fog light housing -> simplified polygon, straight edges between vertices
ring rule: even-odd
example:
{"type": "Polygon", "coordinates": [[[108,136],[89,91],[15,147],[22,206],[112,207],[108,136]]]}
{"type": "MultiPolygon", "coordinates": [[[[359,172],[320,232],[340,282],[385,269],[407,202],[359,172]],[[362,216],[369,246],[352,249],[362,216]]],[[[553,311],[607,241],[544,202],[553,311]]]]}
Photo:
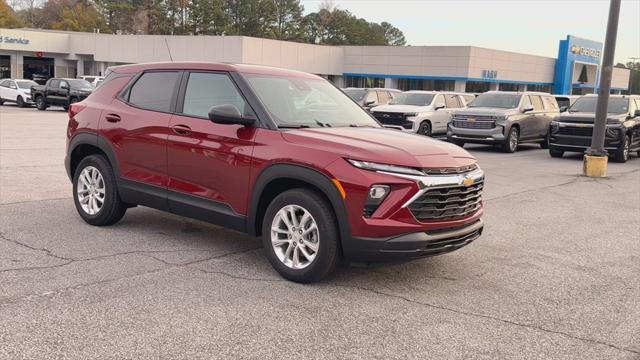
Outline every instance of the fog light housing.
{"type": "Polygon", "coordinates": [[[390,187],[386,185],[381,185],[377,184],[370,187],[366,201],[363,213],[365,217],[371,217],[373,214],[388,195],[390,191],[390,187]]]}

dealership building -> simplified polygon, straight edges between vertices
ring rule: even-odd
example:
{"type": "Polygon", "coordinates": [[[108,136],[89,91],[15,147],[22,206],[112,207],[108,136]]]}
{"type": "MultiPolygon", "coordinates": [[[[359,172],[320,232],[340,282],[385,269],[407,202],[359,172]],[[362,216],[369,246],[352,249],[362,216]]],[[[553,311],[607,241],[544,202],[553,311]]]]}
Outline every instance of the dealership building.
{"type": "MultiPolygon", "coordinates": [[[[259,64],[300,70],[320,75],[343,87],[387,87],[405,90],[441,90],[467,92],[482,92],[490,90],[526,90],[543,91],[561,94],[579,94],[592,93],[597,89],[603,43],[571,36],[560,41],[557,58],[548,57],[470,46],[325,46],[239,36],[191,36],[123,35],[69,32],[29,29],[0,29],[0,77],[27,78],[42,82],[51,77],[75,77],[85,75],[102,75],[109,66],[131,63],[166,61],[205,61],[259,64]]],[[[628,90],[629,69],[613,68],[612,92],[628,90]]]]}

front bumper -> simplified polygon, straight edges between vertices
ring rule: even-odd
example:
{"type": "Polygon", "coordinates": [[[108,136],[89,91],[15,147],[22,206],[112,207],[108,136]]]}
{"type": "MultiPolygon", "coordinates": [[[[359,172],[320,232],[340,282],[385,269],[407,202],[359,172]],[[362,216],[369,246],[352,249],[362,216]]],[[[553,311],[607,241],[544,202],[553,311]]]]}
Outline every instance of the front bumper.
{"type": "MultiPolygon", "coordinates": [[[[549,147],[554,150],[558,150],[568,152],[583,152],[591,146],[592,137],[590,133],[583,136],[572,134],[565,134],[552,130],[550,132],[549,143],[549,147]]],[[[622,128],[616,127],[617,131],[617,136],[612,137],[608,135],[605,138],[605,142],[604,146],[606,151],[613,152],[618,151],[623,146],[624,138],[624,132],[622,128]]],[[[567,127],[572,128],[576,126],[561,124],[567,127]]],[[[579,128],[592,128],[592,126],[583,126],[579,128]]],[[[609,126],[606,128],[615,128],[609,126]]]]}
{"type": "Polygon", "coordinates": [[[447,139],[450,141],[454,141],[470,143],[491,144],[497,144],[505,142],[504,127],[500,125],[496,125],[496,127],[489,129],[479,129],[461,128],[455,127],[450,124],[447,130],[447,139]]]}
{"type": "Polygon", "coordinates": [[[402,262],[425,257],[445,254],[461,248],[476,240],[482,233],[484,226],[484,220],[480,218],[468,224],[454,228],[446,229],[430,230],[406,234],[394,237],[380,238],[351,238],[348,260],[358,263],[377,263],[402,262]]]}

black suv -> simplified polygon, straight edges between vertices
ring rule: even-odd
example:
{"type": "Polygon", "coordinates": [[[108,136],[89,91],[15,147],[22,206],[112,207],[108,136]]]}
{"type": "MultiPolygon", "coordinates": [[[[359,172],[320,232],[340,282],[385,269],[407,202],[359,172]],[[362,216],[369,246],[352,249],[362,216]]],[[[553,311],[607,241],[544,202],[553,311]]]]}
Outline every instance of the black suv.
{"type": "Polygon", "coordinates": [[[67,111],[70,104],[81,101],[90,95],[93,89],[90,83],[85,80],[81,79],[50,78],[45,85],[32,86],[31,91],[31,97],[36,104],[38,110],[45,110],[50,106],[61,106],[67,111]]]}
{"type": "MultiPolygon", "coordinates": [[[[552,157],[562,157],[565,152],[583,152],[590,147],[594,123],[597,98],[597,94],[581,96],[569,109],[550,124],[549,152],[552,157]]],[[[611,95],[609,100],[605,142],[605,148],[616,162],[627,162],[630,152],[637,151],[640,157],[640,96],[611,95]]]]}

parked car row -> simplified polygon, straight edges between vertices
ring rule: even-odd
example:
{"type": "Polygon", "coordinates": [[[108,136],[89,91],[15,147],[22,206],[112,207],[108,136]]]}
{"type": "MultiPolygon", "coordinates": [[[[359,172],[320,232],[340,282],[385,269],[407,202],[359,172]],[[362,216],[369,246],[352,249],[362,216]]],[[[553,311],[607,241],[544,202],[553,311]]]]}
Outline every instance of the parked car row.
{"type": "MultiPolygon", "coordinates": [[[[391,89],[365,89],[349,88],[343,90],[372,114],[385,127],[427,136],[446,136],[447,140],[461,146],[468,143],[491,144],[508,153],[515,152],[521,143],[539,143],[542,148],[549,148],[550,157],[560,157],[566,152],[584,152],[590,145],[595,114],[596,95],[553,95],[542,92],[514,92],[492,91],[476,95],[467,93],[424,91],[393,92],[393,97],[386,105],[370,106],[374,103],[361,100],[372,93],[383,90],[391,93],[391,89]],[[353,94],[361,94],[355,99],[353,94]]],[[[640,156],[640,105],[637,96],[611,95],[605,146],[615,162],[626,162],[630,153],[638,151],[640,156]]]]}

